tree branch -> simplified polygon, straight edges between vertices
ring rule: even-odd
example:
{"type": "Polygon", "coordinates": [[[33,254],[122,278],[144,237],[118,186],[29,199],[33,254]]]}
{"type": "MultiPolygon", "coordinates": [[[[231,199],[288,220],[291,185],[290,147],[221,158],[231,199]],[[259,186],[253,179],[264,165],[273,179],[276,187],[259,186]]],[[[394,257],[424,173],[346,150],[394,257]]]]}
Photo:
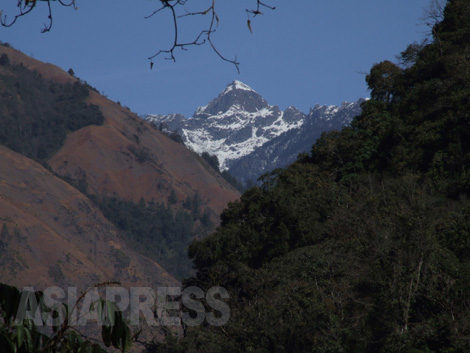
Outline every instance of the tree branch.
{"type": "Polygon", "coordinates": [[[257,0],[257,5],[256,10],[246,9],[246,12],[250,14],[250,13],[253,14],[253,17],[263,14],[260,10],[261,7],[265,7],[269,9],[274,10],[276,9],[276,7],[270,6],[264,3],[260,0],[257,0]]]}
{"type": "Polygon", "coordinates": [[[165,50],[160,50],[155,54],[149,57],[151,69],[154,64],[153,59],[160,55],[165,53],[170,55],[166,58],[176,61],[174,53],[175,49],[178,48],[185,50],[187,46],[196,45],[201,45],[205,44],[206,40],[210,43],[212,49],[221,59],[230,63],[234,64],[239,73],[239,63],[236,59],[232,60],[228,59],[218,51],[212,40],[211,36],[215,31],[214,26],[219,24],[219,19],[215,9],[215,0],[213,0],[211,6],[204,11],[194,12],[190,12],[186,11],[186,13],[178,16],[175,9],[176,6],[185,4],[185,2],[177,1],[173,4],[170,4],[166,1],[162,1],[163,7],[157,10],[147,17],[146,18],[151,17],[165,8],[170,8],[174,26],[174,38],[172,48],[165,50]],[[211,20],[207,29],[203,29],[196,37],[194,41],[185,43],[178,42],[178,22],[180,18],[191,16],[207,15],[209,12],[211,15],[211,20]],[[207,38],[201,40],[204,35],[207,38]]]}
{"type": "MultiPolygon", "coordinates": [[[[233,64],[239,73],[239,63],[236,57],[233,60],[229,59],[219,51],[214,42],[212,36],[216,31],[219,21],[215,6],[217,0],[212,0],[212,5],[205,10],[192,12],[187,11],[179,16],[179,12],[185,10],[184,7],[189,0],[159,0],[162,6],[144,18],[148,19],[168,9],[173,23],[174,30],[172,46],[168,49],[162,49],[148,58],[150,61],[150,69],[154,64],[154,59],[163,54],[167,54],[166,59],[176,61],[175,52],[176,48],[180,48],[185,51],[189,46],[199,46],[208,42],[211,48],[218,57],[224,61],[233,64]],[[192,42],[179,42],[180,22],[184,17],[191,16],[204,16],[208,14],[211,15],[207,27],[202,29],[192,42]]],[[[0,24],[5,27],[10,27],[14,25],[18,19],[30,13],[36,6],[38,1],[46,2],[48,9],[48,20],[41,29],[41,33],[49,32],[53,24],[53,18],[51,1],[56,1],[62,6],[66,7],[71,6],[77,11],[76,0],[17,0],[18,13],[14,16],[12,20],[8,21],[7,15],[0,11],[0,24]]],[[[256,9],[246,9],[248,16],[248,26],[251,33],[251,28],[250,15],[252,18],[262,14],[261,8],[275,9],[275,7],[271,6],[260,0],[256,0],[256,9]]]]}
{"type": "MultiPolygon", "coordinates": [[[[31,12],[36,6],[38,0],[18,0],[17,5],[19,12],[17,15],[15,15],[12,21],[8,23],[7,14],[3,15],[3,10],[0,10],[0,24],[5,27],[10,27],[14,25],[19,18],[24,16],[31,12]]],[[[77,9],[75,4],[75,0],[70,0],[70,3],[66,2],[62,0],[39,0],[47,3],[48,9],[48,23],[45,23],[43,28],[41,29],[41,33],[49,32],[52,27],[53,20],[52,13],[51,1],[58,1],[61,5],[67,7],[72,5],[76,11],[77,9]]]]}
{"type": "Polygon", "coordinates": [[[25,1],[24,7],[23,4],[23,0],[18,0],[17,6],[19,9],[19,14],[15,15],[15,16],[11,22],[7,22],[7,14],[3,15],[3,11],[4,10],[0,11],[0,22],[2,26],[6,27],[10,27],[14,25],[18,18],[19,18],[26,15],[32,11],[36,5],[36,1],[25,1]]]}

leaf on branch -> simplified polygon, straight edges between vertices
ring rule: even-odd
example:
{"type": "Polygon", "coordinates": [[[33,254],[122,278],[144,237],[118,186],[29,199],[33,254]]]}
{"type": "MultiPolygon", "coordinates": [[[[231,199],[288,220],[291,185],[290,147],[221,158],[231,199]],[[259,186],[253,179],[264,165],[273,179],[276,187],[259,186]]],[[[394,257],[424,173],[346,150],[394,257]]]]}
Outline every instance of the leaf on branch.
{"type": "Polygon", "coordinates": [[[251,22],[249,18],[247,21],[248,28],[250,32],[251,33],[252,33],[251,22]]]}

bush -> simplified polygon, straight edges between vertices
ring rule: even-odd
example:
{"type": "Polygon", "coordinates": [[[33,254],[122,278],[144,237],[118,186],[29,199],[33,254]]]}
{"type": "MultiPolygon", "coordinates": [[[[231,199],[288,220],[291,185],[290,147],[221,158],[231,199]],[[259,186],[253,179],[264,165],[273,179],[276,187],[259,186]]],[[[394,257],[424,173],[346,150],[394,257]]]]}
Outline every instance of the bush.
{"type": "Polygon", "coordinates": [[[8,55],[5,53],[3,53],[0,57],[0,64],[1,66],[5,66],[9,64],[10,62],[8,55]]]}

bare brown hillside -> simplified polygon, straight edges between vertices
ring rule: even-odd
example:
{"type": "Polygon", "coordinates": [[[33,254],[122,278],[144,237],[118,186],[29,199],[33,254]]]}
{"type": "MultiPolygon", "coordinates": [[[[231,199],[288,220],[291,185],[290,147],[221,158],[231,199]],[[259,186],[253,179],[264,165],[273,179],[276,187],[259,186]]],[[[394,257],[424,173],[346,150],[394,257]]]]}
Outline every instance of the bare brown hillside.
{"type": "Polygon", "coordinates": [[[127,110],[92,91],[90,101],[100,107],[106,119],[103,126],[89,126],[69,135],[64,146],[49,162],[55,172],[78,180],[85,179],[91,193],[116,194],[125,199],[137,201],[142,197],[148,201],[166,202],[173,188],[181,201],[197,192],[213,211],[219,214],[228,203],[238,198],[238,193],[219,175],[214,172],[202,159],[182,145],[173,141],[127,110]]]}
{"type": "MultiPolygon", "coordinates": [[[[97,106],[105,117],[103,125],[89,125],[68,134],[62,147],[46,161],[50,170],[28,158],[0,145],[0,230],[4,229],[0,238],[0,281],[18,286],[31,285],[42,287],[56,284],[61,285],[87,286],[102,281],[116,280],[126,285],[158,285],[173,284],[177,281],[156,262],[129,248],[121,238],[122,233],[104,217],[102,212],[86,195],[115,196],[121,199],[137,202],[142,198],[165,204],[172,193],[176,195],[178,201],[170,206],[175,210],[182,209],[184,200],[198,194],[202,201],[202,211],[208,212],[217,224],[219,214],[229,202],[238,199],[239,193],[234,189],[201,158],[180,144],[176,143],[131,112],[90,89],[87,102],[97,106]]],[[[76,83],[76,79],[55,65],[43,63],[11,48],[0,46],[0,55],[6,54],[11,65],[20,65],[40,73],[43,78],[54,83],[76,83]]],[[[9,65],[0,65],[0,75],[9,75],[9,65]]],[[[0,82],[1,93],[12,96],[0,82]]],[[[7,106],[1,113],[11,118],[7,106]]],[[[21,98],[16,101],[21,112],[21,98]]]]}
{"type": "Polygon", "coordinates": [[[175,284],[176,280],[169,275],[156,263],[136,253],[124,245],[117,235],[118,230],[104,218],[101,213],[88,198],[37,163],[0,145],[0,225],[2,232],[0,243],[0,281],[22,287],[28,285],[42,288],[53,285],[74,286],[82,288],[104,281],[118,281],[126,286],[144,285],[151,286],[175,284]]]}
{"type": "MultiPolygon", "coordinates": [[[[89,187],[88,192],[102,194],[117,195],[125,199],[137,201],[142,197],[148,201],[153,198],[156,202],[165,202],[173,189],[181,201],[197,192],[216,216],[224,209],[229,202],[239,198],[239,193],[220,176],[216,173],[198,156],[182,145],[175,142],[125,108],[94,91],[90,91],[89,102],[99,106],[105,118],[105,126],[89,126],[69,135],[64,146],[48,162],[54,171],[60,175],[69,177],[76,180],[86,181],[89,187]]],[[[0,47],[0,54],[5,52],[13,63],[21,63],[27,67],[38,71],[45,78],[61,83],[72,83],[77,80],[55,65],[43,63],[11,48],[0,47]]]]}

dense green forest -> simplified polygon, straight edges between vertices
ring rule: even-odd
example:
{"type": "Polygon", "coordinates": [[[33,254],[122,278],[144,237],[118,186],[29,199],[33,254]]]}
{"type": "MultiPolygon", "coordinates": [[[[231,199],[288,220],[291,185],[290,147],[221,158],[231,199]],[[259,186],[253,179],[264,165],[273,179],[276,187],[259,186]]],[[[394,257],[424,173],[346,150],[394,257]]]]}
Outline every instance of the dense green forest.
{"type": "Polygon", "coordinates": [[[225,287],[230,293],[231,318],[223,328],[207,326],[188,327],[184,339],[170,338],[167,343],[154,346],[154,352],[423,352],[470,352],[470,201],[470,1],[452,0],[447,3],[444,20],[432,27],[432,37],[427,43],[410,45],[399,57],[399,63],[385,61],[374,65],[366,79],[372,98],[363,104],[363,111],[347,129],[324,134],[314,145],[310,154],[302,156],[290,167],[265,176],[263,185],[249,190],[222,214],[222,224],[213,235],[192,244],[189,251],[197,269],[197,274],[184,283],[207,288],[216,285],[225,287]]]}

